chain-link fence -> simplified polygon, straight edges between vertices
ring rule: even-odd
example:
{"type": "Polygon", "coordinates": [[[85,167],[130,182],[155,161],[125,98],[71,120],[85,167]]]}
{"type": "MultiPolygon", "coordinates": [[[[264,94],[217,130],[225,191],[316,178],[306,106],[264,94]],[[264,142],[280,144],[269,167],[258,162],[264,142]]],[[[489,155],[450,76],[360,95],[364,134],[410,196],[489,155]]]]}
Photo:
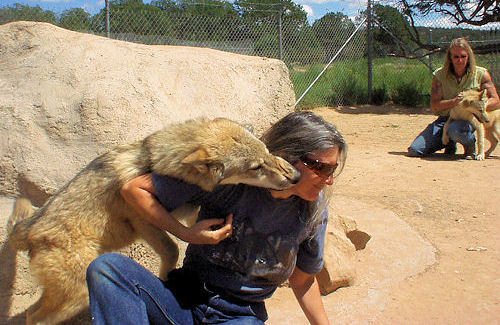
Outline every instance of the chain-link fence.
{"type": "Polygon", "coordinates": [[[157,1],[147,5],[141,2],[135,7],[116,5],[104,8],[92,15],[79,7],[57,14],[49,10],[16,4],[11,6],[0,7],[0,24],[18,20],[44,21],[69,29],[137,43],[199,46],[248,55],[255,55],[281,59],[287,64],[300,107],[330,106],[367,103],[371,101],[378,104],[390,101],[409,105],[428,104],[430,95],[431,71],[442,64],[444,52],[450,40],[456,37],[467,37],[477,50],[478,64],[488,68],[498,86],[500,78],[498,65],[500,38],[496,29],[453,28],[444,25],[411,29],[407,19],[393,7],[374,5],[371,24],[367,24],[365,13],[353,21],[342,13],[329,13],[312,23],[308,22],[305,16],[296,15],[296,11],[274,4],[262,9],[236,8],[234,4],[223,2],[185,3],[179,7],[170,2],[157,1]],[[373,26],[369,34],[366,26],[373,26]],[[371,33],[370,43],[366,41],[371,33]]]}

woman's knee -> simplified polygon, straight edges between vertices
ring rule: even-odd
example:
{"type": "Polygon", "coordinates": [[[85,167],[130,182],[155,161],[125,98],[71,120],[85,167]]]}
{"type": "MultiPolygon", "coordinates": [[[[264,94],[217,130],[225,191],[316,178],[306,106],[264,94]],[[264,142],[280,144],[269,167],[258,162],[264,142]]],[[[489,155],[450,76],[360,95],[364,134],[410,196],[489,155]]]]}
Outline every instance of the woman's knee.
{"type": "Polygon", "coordinates": [[[128,258],[125,256],[115,253],[107,253],[100,256],[91,262],[87,268],[86,274],[87,282],[96,282],[104,277],[109,278],[117,271],[117,267],[125,262],[128,258]]]}

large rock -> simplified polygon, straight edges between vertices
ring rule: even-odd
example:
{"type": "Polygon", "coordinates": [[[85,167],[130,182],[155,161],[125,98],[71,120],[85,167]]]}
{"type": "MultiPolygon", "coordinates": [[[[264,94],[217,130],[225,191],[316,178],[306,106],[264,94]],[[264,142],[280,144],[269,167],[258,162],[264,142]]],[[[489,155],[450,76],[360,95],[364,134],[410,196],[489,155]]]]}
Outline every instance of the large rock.
{"type": "Polygon", "coordinates": [[[295,97],[285,64],[279,60],[233,54],[204,48],[141,45],[65,30],[46,23],[30,22],[16,22],[0,25],[0,194],[9,196],[28,195],[38,206],[95,157],[118,144],[131,142],[147,135],[169,123],[203,115],[210,117],[222,116],[253,125],[258,135],[276,120],[292,110],[295,97]]]}
{"type": "Polygon", "coordinates": [[[355,221],[351,218],[339,215],[334,213],[331,207],[325,242],[324,255],[324,265],[322,271],[316,275],[321,294],[326,295],[341,287],[351,286],[355,283],[357,274],[355,265],[356,251],[365,248],[367,243],[371,237],[363,231],[359,230],[355,221]]]}

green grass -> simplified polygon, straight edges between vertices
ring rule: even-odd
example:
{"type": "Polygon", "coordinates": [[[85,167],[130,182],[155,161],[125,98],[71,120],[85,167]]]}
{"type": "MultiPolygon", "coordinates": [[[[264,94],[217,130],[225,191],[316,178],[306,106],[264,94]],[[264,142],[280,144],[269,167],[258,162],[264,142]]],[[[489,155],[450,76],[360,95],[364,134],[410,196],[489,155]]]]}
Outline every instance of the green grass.
{"type": "MultiPolygon", "coordinates": [[[[366,59],[352,59],[335,62],[328,68],[299,103],[299,108],[310,108],[324,106],[363,104],[368,102],[367,94],[368,90],[367,82],[368,78],[366,59]]],[[[417,93],[415,105],[426,104],[430,98],[430,90],[432,75],[429,69],[420,62],[394,58],[381,58],[373,61],[373,93],[384,101],[391,100],[395,96],[404,97],[404,91],[408,91],[412,94],[417,93]]],[[[290,66],[290,76],[298,99],[310,84],[324,68],[325,65],[316,64],[307,66],[290,66]]],[[[374,101],[380,104],[380,101],[374,101]]]]}

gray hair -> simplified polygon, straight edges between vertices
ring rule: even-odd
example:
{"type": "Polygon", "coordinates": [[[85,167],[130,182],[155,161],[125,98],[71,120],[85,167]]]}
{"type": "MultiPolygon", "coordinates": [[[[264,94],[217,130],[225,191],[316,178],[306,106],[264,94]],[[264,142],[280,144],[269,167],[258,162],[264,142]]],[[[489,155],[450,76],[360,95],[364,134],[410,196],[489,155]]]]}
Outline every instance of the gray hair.
{"type": "MultiPolygon", "coordinates": [[[[336,177],[341,173],[344,167],[347,156],[347,145],[342,135],[333,124],[326,121],[321,117],[310,111],[297,111],[287,115],[274,124],[271,128],[264,133],[261,139],[266,145],[269,151],[273,154],[281,157],[293,164],[300,160],[307,155],[314,154],[332,148],[339,148],[338,167],[335,174],[336,177]]],[[[321,222],[320,217],[324,209],[328,209],[328,202],[329,196],[322,192],[317,201],[310,203],[310,218],[308,218],[308,224],[314,228],[321,222]]]]}

